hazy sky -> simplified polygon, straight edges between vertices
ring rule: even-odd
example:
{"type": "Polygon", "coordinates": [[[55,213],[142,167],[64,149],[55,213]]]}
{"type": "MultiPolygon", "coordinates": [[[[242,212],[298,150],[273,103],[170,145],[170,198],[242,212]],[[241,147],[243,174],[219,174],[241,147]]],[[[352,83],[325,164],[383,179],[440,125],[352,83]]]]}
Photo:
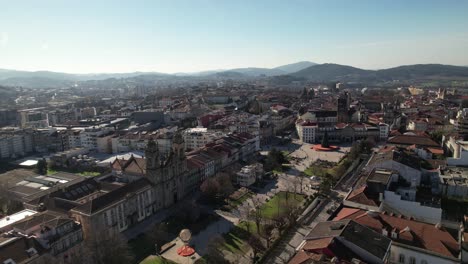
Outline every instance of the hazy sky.
{"type": "Polygon", "coordinates": [[[49,70],[75,73],[149,71],[170,72],[187,72],[214,69],[222,69],[251,66],[256,67],[270,67],[305,60],[321,63],[331,62],[371,69],[418,63],[438,63],[460,65],[468,65],[468,1],[391,0],[344,0],[340,1],[288,0],[281,1],[245,0],[138,1],[32,0],[0,0],[0,68],[31,70],[49,70]]]}

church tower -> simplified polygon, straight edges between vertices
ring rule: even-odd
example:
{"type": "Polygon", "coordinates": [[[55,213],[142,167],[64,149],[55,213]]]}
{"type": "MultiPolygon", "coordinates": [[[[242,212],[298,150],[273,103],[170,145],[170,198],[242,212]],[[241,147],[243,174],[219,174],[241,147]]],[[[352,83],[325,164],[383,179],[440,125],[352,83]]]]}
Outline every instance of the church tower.
{"type": "Polygon", "coordinates": [[[181,160],[185,159],[185,143],[182,135],[180,132],[176,132],[173,139],[172,149],[174,153],[175,157],[181,160]]]}
{"type": "Polygon", "coordinates": [[[155,169],[159,167],[159,151],[157,142],[152,139],[151,138],[148,142],[145,152],[146,160],[146,165],[147,169],[155,169]]]}

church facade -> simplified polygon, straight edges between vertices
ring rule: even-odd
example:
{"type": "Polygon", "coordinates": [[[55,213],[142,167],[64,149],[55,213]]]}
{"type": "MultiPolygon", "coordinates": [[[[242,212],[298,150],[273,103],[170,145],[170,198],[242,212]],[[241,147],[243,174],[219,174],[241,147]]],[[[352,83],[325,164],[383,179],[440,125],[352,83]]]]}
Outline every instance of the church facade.
{"type": "Polygon", "coordinates": [[[174,204],[185,196],[186,177],[188,173],[187,168],[187,160],[185,155],[184,142],[182,135],[179,133],[175,133],[172,146],[172,151],[166,156],[161,155],[158,149],[157,142],[153,140],[149,141],[145,152],[146,164],[146,173],[145,177],[152,183],[156,197],[157,208],[164,208],[174,204]]]}

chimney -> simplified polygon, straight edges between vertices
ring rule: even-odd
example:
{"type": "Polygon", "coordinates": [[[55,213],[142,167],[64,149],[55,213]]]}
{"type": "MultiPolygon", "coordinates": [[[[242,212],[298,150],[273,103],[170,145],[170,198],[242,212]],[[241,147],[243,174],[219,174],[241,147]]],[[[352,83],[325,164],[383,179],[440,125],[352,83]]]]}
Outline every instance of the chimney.
{"type": "Polygon", "coordinates": [[[382,235],[388,237],[389,233],[386,227],[383,227],[382,230],[382,235]]]}
{"type": "Polygon", "coordinates": [[[397,228],[393,228],[391,232],[391,238],[394,239],[398,239],[399,237],[399,233],[397,228]]]}

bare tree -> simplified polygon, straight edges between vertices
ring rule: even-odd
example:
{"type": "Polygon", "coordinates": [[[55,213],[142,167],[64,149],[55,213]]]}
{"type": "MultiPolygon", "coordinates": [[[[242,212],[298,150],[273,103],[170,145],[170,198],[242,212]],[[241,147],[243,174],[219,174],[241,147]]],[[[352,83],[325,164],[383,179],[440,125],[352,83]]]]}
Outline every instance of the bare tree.
{"type": "Polygon", "coordinates": [[[272,241],[274,237],[274,229],[275,229],[274,225],[270,224],[264,223],[261,234],[264,239],[265,239],[266,243],[266,247],[269,248],[272,241]]]}
{"type": "Polygon", "coordinates": [[[85,248],[84,253],[79,257],[83,260],[82,263],[105,264],[110,263],[123,264],[130,263],[134,262],[134,257],[131,252],[128,244],[126,240],[119,234],[111,234],[101,233],[98,235],[94,235],[85,241],[85,248]]]}
{"type": "Polygon", "coordinates": [[[261,240],[258,236],[252,234],[247,241],[249,245],[252,249],[253,253],[253,260],[254,262],[256,258],[258,254],[259,253],[265,251],[265,249],[266,249],[261,240]]]}
{"type": "Polygon", "coordinates": [[[221,249],[220,250],[220,245],[223,245],[225,242],[224,238],[218,235],[212,237],[208,243],[207,245],[205,257],[208,264],[228,264],[229,262],[225,259],[221,249]]]}
{"type": "Polygon", "coordinates": [[[258,199],[252,199],[253,207],[250,213],[250,216],[253,217],[254,221],[256,225],[257,230],[257,234],[260,234],[261,228],[261,222],[263,221],[264,217],[261,210],[260,211],[261,203],[258,199]]]}

